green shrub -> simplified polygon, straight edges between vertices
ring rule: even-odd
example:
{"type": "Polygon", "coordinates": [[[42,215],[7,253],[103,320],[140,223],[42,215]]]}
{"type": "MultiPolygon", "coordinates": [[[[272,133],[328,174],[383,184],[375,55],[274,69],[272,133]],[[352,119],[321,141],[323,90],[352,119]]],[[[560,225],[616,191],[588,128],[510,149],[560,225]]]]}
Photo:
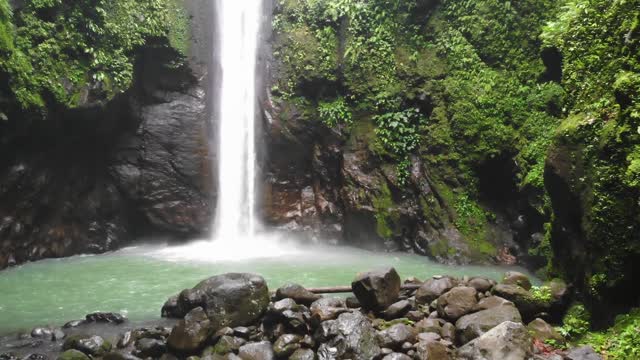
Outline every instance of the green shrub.
{"type": "Polygon", "coordinates": [[[381,115],[377,115],[373,118],[377,126],[376,131],[377,138],[385,149],[392,155],[403,160],[406,156],[417,148],[420,142],[419,126],[420,126],[422,119],[418,109],[408,109],[400,112],[386,113],[381,115]]]}
{"type": "Polygon", "coordinates": [[[578,339],[586,334],[590,328],[590,320],[591,316],[590,314],[583,304],[577,303],[571,306],[563,318],[563,325],[559,329],[560,333],[567,338],[572,339],[578,339]]]}
{"type": "Polygon", "coordinates": [[[334,127],[339,124],[352,125],[352,114],[349,108],[344,99],[341,97],[337,99],[330,102],[320,102],[318,106],[318,112],[320,119],[326,126],[330,127],[334,127]]]}
{"type": "Polygon", "coordinates": [[[0,68],[10,75],[9,86],[22,108],[42,108],[45,104],[45,99],[69,107],[77,106],[80,99],[80,93],[88,88],[99,89],[107,100],[131,85],[136,50],[150,39],[172,36],[174,45],[179,37],[184,44],[187,28],[185,16],[177,17],[181,9],[175,0],[145,0],[141,1],[127,0],[118,1],[98,0],[91,2],[64,2],[60,0],[28,0],[12,18],[6,7],[6,0],[2,0],[0,7],[0,44],[4,49],[0,62],[0,68]],[[16,30],[8,31],[13,25],[16,30]]]}

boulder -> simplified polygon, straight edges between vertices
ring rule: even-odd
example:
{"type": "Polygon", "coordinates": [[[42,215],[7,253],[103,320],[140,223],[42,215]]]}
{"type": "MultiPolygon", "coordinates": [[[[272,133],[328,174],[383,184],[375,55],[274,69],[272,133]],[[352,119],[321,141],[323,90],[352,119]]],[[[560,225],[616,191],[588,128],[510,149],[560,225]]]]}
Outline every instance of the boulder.
{"type": "Polygon", "coordinates": [[[315,360],[315,353],[310,349],[297,349],[289,358],[289,360],[315,360]]]}
{"type": "Polygon", "coordinates": [[[70,349],[63,352],[63,353],[59,355],[58,360],[90,360],[90,359],[87,355],[80,351],[75,349],[70,349]]]}
{"type": "Polygon", "coordinates": [[[205,310],[207,305],[204,292],[202,290],[194,288],[195,289],[185,289],[178,294],[177,303],[178,307],[177,310],[178,314],[182,314],[178,317],[182,317],[188,313],[193,309],[201,306],[205,310]]]}
{"type": "Polygon", "coordinates": [[[39,327],[32,329],[31,334],[30,332],[31,337],[36,338],[45,338],[49,339],[52,337],[53,333],[52,329],[48,328],[39,327]]]}
{"type": "Polygon", "coordinates": [[[228,326],[233,327],[250,325],[256,322],[266,310],[269,304],[269,292],[265,280],[260,275],[241,273],[229,273],[212,277],[203,281],[185,294],[184,290],[178,298],[178,307],[182,310],[190,312],[194,305],[203,302],[203,308],[211,322],[211,326],[216,329],[228,326]]]}
{"type": "Polygon", "coordinates": [[[286,284],[276,290],[276,299],[279,300],[287,298],[291,298],[297,303],[309,306],[315,301],[323,297],[322,296],[309,291],[305,288],[300,285],[296,284],[286,284]]]}
{"type": "Polygon", "coordinates": [[[452,323],[446,322],[442,327],[440,331],[440,335],[444,338],[453,341],[455,338],[456,329],[454,325],[452,323]]]}
{"type": "Polygon", "coordinates": [[[527,328],[521,323],[509,322],[504,322],[485,333],[476,339],[459,348],[456,353],[458,360],[519,360],[528,359],[532,354],[532,339],[528,332],[527,328]]]}
{"type": "Polygon", "coordinates": [[[425,333],[421,333],[417,335],[416,340],[419,342],[425,342],[438,341],[442,338],[441,337],[438,333],[431,332],[427,332],[425,333]]]}
{"type": "Polygon", "coordinates": [[[552,326],[545,321],[539,318],[537,318],[529,323],[527,327],[533,337],[542,341],[550,340],[554,340],[558,342],[564,342],[564,337],[552,326]]]}
{"type": "Polygon", "coordinates": [[[22,360],[48,360],[48,356],[43,354],[37,353],[31,353],[22,358],[22,360]]]}
{"type": "Polygon", "coordinates": [[[273,351],[277,358],[284,358],[288,357],[293,354],[296,350],[300,349],[301,345],[302,337],[298,335],[290,334],[284,334],[275,341],[273,345],[273,351]]]}
{"type": "Polygon", "coordinates": [[[127,331],[119,335],[116,344],[117,348],[122,349],[127,347],[135,340],[132,331],[127,331]]]}
{"type": "Polygon", "coordinates": [[[416,331],[411,327],[405,324],[396,324],[384,330],[378,332],[377,336],[378,342],[382,347],[399,350],[403,343],[407,342],[414,343],[416,336],[416,331]]]}
{"type": "Polygon", "coordinates": [[[250,337],[251,333],[251,329],[247,327],[241,326],[242,327],[237,327],[233,328],[233,335],[239,337],[246,339],[247,339],[250,337]]]}
{"type": "Polygon", "coordinates": [[[89,323],[104,323],[121,324],[127,321],[126,317],[118,313],[95,312],[85,316],[85,321],[89,323]]]}
{"type": "Polygon", "coordinates": [[[353,293],[358,299],[361,305],[366,309],[376,311],[381,311],[385,309],[395,302],[398,298],[401,286],[401,281],[399,276],[394,268],[387,268],[358,274],[355,280],[351,283],[353,293]]]}
{"type": "Polygon", "coordinates": [[[570,296],[568,285],[561,279],[553,279],[546,284],[549,288],[553,299],[555,303],[563,304],[568,302],[569,294],[570,296]]]}
{"type": "Polygon", "coordinates": [[[459,344],[465,344],[473,340],[500,324],[507,321],[518,323],[522,322],[521,316],[518,310],[513,305],[503,305],[501,306],[493,307],[489,309],[466,315],[457,320],[456,325],[456,335],[459,344]]]}
{"type": "Polygon", "coordinates": [[[180,312],[178,305],[178,295],[174,295],[176,296],[172,296],[166,301],[161,309],[161,317],[170,318],[180,318],[186,315],[180,312]]]}
{"type": "Polygon", "coordinates": [[[484,310],[499,306],[506,305],[510,305],[514,306],[516,305],[512,302],[497,296],[491,296],[483,298],[479,301],[476,307],[476,310],[484,310]]]}
{"type": "Polygon", "coordinates": [[[135,345],[136,349],[135,355],[141,358],[145,358],[149,357],[154,358],[158,358],[163,355],[167,351],[167,347],[165,342],[157,339],[147,338],[142,338],[137,341],[135,345]]]}
{"type": "Polygon", "coordinates": [[[172,330],[167,340],[168,347],[173,351],[179,354],[194,354],[200,350],[205,346],[208,339],[213,333],[214,329],[204,310],[199,307],[190,311],[172,330]]]}
{"type": "Polygon", "coordinates": [[[112,347],[112,345],[99,336],[91,336],[91,337],[79,339],[77,341],[74,348],[84,353],[93,357],[100,357],[110,351],[112,347]]]}
{"type": "Polygon", "coordinates": [[[582,346],[584,347],[575,348],[570,350],[565,357],[565,359],[570,360],[602,360],[601,356],[595,352],[593,348],[589,346],[582,346]]]}
{"type": "Polygon", "coordinates": [[[63,327],[65,329],[73,328],[78,327],[86,323],[85,320],[73,320],[64,324],[63,327]]]}
{"type": "Polygon", "coordinates": [[[412,358],[405,354],[401,353],[394,352],[394,353],[389,354],[384,357],[383,356],[383,360],[412,360],[412,358]]]}
{"type": "Polygon", "coordinates": [[[533,287],[528,276],[522,273],[514,271],[508,271],[504,276],[501,282],[502,284],[511,285],[516,285],[521,287],[528,291],[533,287]]]}
{"type": "Polygon", "coordinates": [[[430,332],[439,333],[442,325],[440,320],[438,319],[430,318],[426,318],[421,320],[414,325],[415,329],[419,332],[430,332]]]}
{"type": "Polygon", "coordinates": [[[285,298],[277,301],[273,303],[268,306],[268,312],[273,314],[274,313],[280,314],[280,316],[283,312],[288,310],[295,311],[299,308],[298,304],[293,299],[289,298],[285,298]]]}
{"type": "Polygon", "coordinates": [[[330,320],[322,323],[322,328],[319,338],[325,340],[320,346],[318,350],[318,357],[321,359],[326,359],[347,357],[354,360],[369,360],[378,356],[381,350],[376,341],[376,333],[370,322],[365,316],[358,312],[341,314],[336,320],[330,320]]]}
{"type": "Polygon", "coordinates": [[[521,313],[525,320],[530,320],[535,318],[540,313],[548,312],[551,306],[550,300],[536,297],[524,288],[516,285],[499,284],[493,288],[493,293],[498,296],[510,301],[514,303],[521,313]]]}
{"type": "Polygon", "coordinates": [[[52,329],[51,336],[51,341],[58,341],[63,340],[66,336],[66,334],[62,329],[58,328],[54,328],[56,329],[52,329]]]}
{"type": "Polygon", "coordinates": [[[438,341],[428,341],[426,342],[419,342],[416,346],[416,351],[417,359],[424,360],[451,360],[451,352],[447,346],[442,343],[438,341]]]}
{"type": "MultiPolygon", "coordinates": [[[[142,359],[130,353],[126,352],[115,351],[111,351],[103,356],[101,360],[142,360],[142,359]]],[[[172,355],[164,353],[159,359],[160,360],[178,360],[172,355]]]]}
{"type": "Polygon", "coordinates": [[[354,296],[348,296],[346,300],[346,305],[348,308],[352,308],[354,309],[362,307],[358,299],[354,296]]]}
{"type": "Polygon", "coordinates": [[[245,345],[247,341],[241,338],[236,337],[227,335],[223,335],[225,336],[220,337],[213,347],[206,348],[202,354],[204,358],[208,355],[224,355],[237,352],[241,347],[245,345]]]}
{"type": "Polygon", "coordinates": [[[323,298],[316,301],[311,305],[310,310],[312,318],[313,323],[317,325],[319,323],[328,320],[332,320],[337,318],[341,314],[349,311],[349,309],[347,308],[344,300],[339,298],[323,298]]]}
{"type": "Polygon", "coordinates": [[[407,314],[411,310],[412,306],[410,302],[406,300],[403,300],[396,302],[389,306],[382,314],[385,319],[390,320],[401,318],[407,314]]]}
{"type": "Polygon", "coordinates": [[[428,280],[417,290],[415,295],[416,303],[421,304],[429,304],[433,301],[437,299],[442,295],[457,285],[457,281],[453,278],[449,277],[440,277],[438,278],[433,278],[428,280]]]}
{"type": "Polygon", "coordinates": [[[437,301],[437,310],[440,317],[452,320],[456,320],[462,316],[473,311],[477,304],[477,292],[474,288],[468,287],[456,287],[439,297],[437,301]]]}
{"type": "Polygon", "coordinates": [[[479,293],[483,293],[490,290],[494,283],[490,280],[486,278],[480,277],[472,277],[468,282],[467,286],[469,286],[475,288],[479,293]]]}

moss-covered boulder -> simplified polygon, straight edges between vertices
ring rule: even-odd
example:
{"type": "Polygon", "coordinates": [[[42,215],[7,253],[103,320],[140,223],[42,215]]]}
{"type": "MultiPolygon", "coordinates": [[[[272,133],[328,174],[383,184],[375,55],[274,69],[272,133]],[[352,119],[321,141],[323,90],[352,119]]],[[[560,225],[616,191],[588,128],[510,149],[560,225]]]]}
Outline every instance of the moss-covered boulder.
{"type": "Polygon", "coordinates": [[[539,296],[517,285],[498,284],[492,289],[493,294],[509,301],[513,302],[520,312],[525,320],[533,320],[538,314],[548,313],[551,308],[552,300],[550,296],[539,296]]]}
{"type": "Polygon", "coordinates": [[[74,349],[70,349],[65,351],[58,357],[58,360],[88,360],[91,358],[84,353],[78,350],[74,349]]]}

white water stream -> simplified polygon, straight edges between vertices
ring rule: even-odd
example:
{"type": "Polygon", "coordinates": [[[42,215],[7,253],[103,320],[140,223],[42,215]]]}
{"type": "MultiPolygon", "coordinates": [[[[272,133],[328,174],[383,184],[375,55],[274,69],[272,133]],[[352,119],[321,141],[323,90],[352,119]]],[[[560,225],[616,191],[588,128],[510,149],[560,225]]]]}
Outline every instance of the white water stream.
{"type": "Polygon", "coordinates": [[[218,145],[213,151],[218,154],[218,200],[211,239],[194,242],[180,246],[173,246],[151,251],[150,255],[173,261],[205,261],[210,262],[264,258],[274,258],[302,252],[298,246],[283,243],[289,236],[257,230],[258,221],[255,214],[256,198],[256,126],[257,102],[256,81],[259,34],[262,22],[263,0],[215,0],[215,12],[217,28],[211,31],[216,35],[214,56],[221,69],[221,77],[215,79],[213,95],[217,110],[213,115],[213,122],[219,124],[218,130],[219,138],[211,142],[218,145]]]}
{"type": "Polygon", "coordinates": [[[244,239],[252,239],[255,234],[255,176],[256,172],[255,133],[256,103],[256,69],[258,42],[262,11],[262,0],[217,0],[216,22],[219,26],[217,43],[219,48],[218,60],[222,70],[218,94],[219,144],[218,152],[219,160],[218,179],[219,185],[217,209],[213,235],[215,240],[228,246],[236,245],[244,239]]]}

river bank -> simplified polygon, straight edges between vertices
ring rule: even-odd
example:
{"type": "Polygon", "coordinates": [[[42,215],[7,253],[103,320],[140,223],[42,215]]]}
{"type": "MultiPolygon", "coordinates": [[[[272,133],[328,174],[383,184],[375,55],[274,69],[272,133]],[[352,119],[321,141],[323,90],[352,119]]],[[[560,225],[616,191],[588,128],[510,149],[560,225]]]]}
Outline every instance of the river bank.
{"type": "Polygon", "coordinates": [[[212,277],[169,298],[160,312],[165,319],[133,327],[121,315],[110,313],[89,314],[83,321],[68,322],[63,328],[35,328],[29,334],[5,337],[0,345],[2,359],[51,359],[76,360],[94,358],[134,360],[138,358],[189,359],[389,359],[600,359],[590,347],[561,350],[564,339],[552,326],[562,319],[571,299],[571,290],[561,281],[553,281],[540,286],[533,286],[525,274],[509,271],[498,281],[479,276],[471,277],[434,276],[424,281],[414,278],[401,279],[394,267],[357,274],[350,285],[354,296],[344,297],[325,296],[311,292],[299,285],[288,284],[270,292],[266,281],[259,275],[244,273],[229,273],[212,277]]]}

